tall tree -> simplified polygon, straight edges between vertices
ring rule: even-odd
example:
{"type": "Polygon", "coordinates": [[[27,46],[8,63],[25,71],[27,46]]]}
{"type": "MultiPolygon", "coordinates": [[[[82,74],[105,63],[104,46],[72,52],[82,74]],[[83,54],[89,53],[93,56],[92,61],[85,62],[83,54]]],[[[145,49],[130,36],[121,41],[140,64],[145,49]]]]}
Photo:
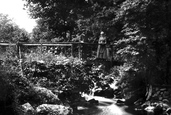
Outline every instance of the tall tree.
{"type": "MultiPolygon", "coordinates": [[[[131,58],[135,56],[137,60],[134,62],[138,62],[137,65],[143,64],[144,65],[138,66],[143,69],[149,74],[146,76],[152,76],[149,78],[155,78],[150,80],[150,82],[154,82],[154,79],[165,78],[165,82],[168,81],[169,76],[171,72],[170,71],[171,68],[170,63],[170,54],[171,44],[170,46],[171,38],[170,40],[171,23],[170,19],[171,11],[170,6],[171,8],[171,2],[166,0],[162,1],[140,0],[124,0],[117,9],[115,21],[118,22],[122,21],[123,25],[123,28],[121,32],[122,33],[122,37],[117,40],[118,49],[121,49],[117,52],[119,53],[123,56],[126,56],[122,54],[125,54],[131,58]],[[157,77],[151,77],[153,76],[159,76],[157,77]]],[[[159,80],[157,81],[161,81],[163,80],[159,80]]]]}
{"type": "MultiPolygon", "coordinates": [[[[21,29],[7,16],[9,15],[1,14],[0,15],[0,41],[3,42],[18,42],[21,37],[21,33],[25,33],[25,34],[28,39],[28,35],[27,31],[23,30],[25,29],[21,29]]],[[[26,41],[29,39],[25,40],[26,41]]]]}
{"type": "MultiPolygon", "coordinates": [[[[61,36],[65,38],[68,32],[70,36],[79,34],[79,35],[83,34],[88,38],[93,40],[97,38],[99,35],[100,31],[105,31],[109,37],[113,39],[117,32],[116,33],[115,25],[116,24],[111,21],[115,18],[115,12],[118,2],[117,3],[118,0],[70,0],[43,0],[45,1],[39,0],[25,0],[26,2],[26,6],[27,6],[31,16],[34,18],[39,18],[43,19],[43,23],[46,25],[49,30],[54,32],[55,33],[57,37],[61,36]]],[[[118,22],[117,27],[118,25],[117,29],[120,25],[118,22]]],[[[71,40],[71,36],[70,38],[69,42],[71,40]]]]}
{"type": "Polygon", "coordinates": [[[34,29],[33,27],[33,32],[31,33],[32,35],[32,41],[37,42],[44,41],[48,41],[48,42],[52,39],[56,37],[53,31],[49,30],[46,25],[46,24],[42,22],[44,22],[43,19],[38,19],[37,21],[37,25],[34,29]]]}
{"type": "MultiPolygon", "coordinates": [[[[77,27],[76,21],[83,12],[86,7],[87,7],[88,3],[84,0],[42,0],[24,0],[28,3],[26,5],[28,8],[32,17],[35,18],[42,18],[44,22],[47,26],[49,30],[53,30],[54,31],[56,35],[66,37],[66,33],[69,32],[72,34],[72,33],[77,27]]],[[[86,15],[85,13],[84,15],[86,15]]]]}

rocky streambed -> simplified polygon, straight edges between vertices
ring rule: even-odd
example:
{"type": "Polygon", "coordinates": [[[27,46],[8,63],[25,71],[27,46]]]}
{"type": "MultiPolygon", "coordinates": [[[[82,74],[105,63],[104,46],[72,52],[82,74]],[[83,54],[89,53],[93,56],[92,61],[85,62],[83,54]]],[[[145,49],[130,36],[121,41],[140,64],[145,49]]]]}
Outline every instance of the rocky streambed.
{"type": "Polygon", "coordinates": [[[97,100],[98,102],[99,103],[91,107],[78,107],[78,113],[76,114],[81,115],[138,115],[138,112],[134,110],[134,107],[124,105],[124,104],[117,105],[117,99],[111,99],[98,96],[90,96],[86,95],[85,97],[90,100],[97,100]]]}
{"type": "MultiPolygon", "coordinates": [[[[49,113],[54,113],[54,115],[106,115],[156,115],[171,115],[171,109],[169,104],[170,100],[169,101],[170,94],[170,90],[166,88],[154,88],[151,91],[149,100],[144,102],[140,100],[141,104],[126,105],[129,103],[126,103],[124,99],[120,99],[123,97],[121,92],[119,89],[115,89],[111,88],[111,87],[100,90],[96,90],[93,95],[89,95],[83,94],[81,99],[70,102],[70,106],[64,105],[60,105],[60,101],[65,100],[65,96],[68,98],[74,96],[74,98],[76,98],[75,96],[79,94],[74,95],[74,93],[71,93],[63,92],[58,95],[58,98],[57,97],[53,92],[47,89],[39,87],[34,87],[33,89],[40,95],[41,95],[48,98],[49,100],[50,98],[52,102],[56,101],[56,104],[45,104],[39,105],[36,109],[32,107],[29,103],[22,105],[23,110],[26,111],[23,113],[30,113],[28,114],[31,115],[30,112],[33,113],[37,113],[41,115],[46,112],[49,113]],[[55,105],[58,104],[59,102],[59,105],[55,105]],[[60,100],[58,100],[59,97],[60,100]]],[[[48,114],[46,115],[50,115],[52,114],[48,114]]],[[[138,103],[138,101],[135,102],[138,103]]]]}
{"type": "MultiPolygon", "coordinates": [[[[144,102],[141,99],[132,105],[127,105],[127,103],[125,103],[124,99],[110,98],[109,92],[110,94],[111,90],[107,91],[107,98],[106,96],[89,96],[87,95],[84,97],[88,100],[92,101],[92,105],[94,99],[95,105],[89,108],[79,107],[78,106],[78,110],[82,111],[82,113],[78,115],[150,115],[171,115],[170,99],[170,90],[167,89],[169,88],[159,88],[153,87],[150,98],[144,102]],[[109,95],[109,99],[108,97],[109,95]],[[138,102],[139,101],[141,102],[138,102]]],[[[101,95],[101,93],[106,94],[102,90],[101,92],[97,92],[97,94],[101,95]]],[[[106,93],[106,90],[105,91],[106,93]]]]}

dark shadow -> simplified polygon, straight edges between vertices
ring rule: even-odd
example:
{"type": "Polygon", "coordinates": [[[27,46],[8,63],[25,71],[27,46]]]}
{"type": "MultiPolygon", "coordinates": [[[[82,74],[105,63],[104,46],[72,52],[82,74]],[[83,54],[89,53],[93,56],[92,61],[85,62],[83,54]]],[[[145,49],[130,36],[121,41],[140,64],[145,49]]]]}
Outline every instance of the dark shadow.
{"type": "Polygon", "coordinates": [[[133,115],[143,115],[140,111],[136,111],[135,108],[135,106],[128,106],[128,107],[124,109],[127,113],[131,113],[133,115]]]}
{"type": "MultiPolygon", "coordinates": [[[[3,102],[3,101],[0,101],[0,115],[17,115],[17,113],[12,105],[12,103],[10,102],[9,104],[8,102],[3,102]],[[7,103],[7,104],[6,104],[7,103]]],[[[9,101],[8,99],[7,101],[9,101]]],[[[11,100],[10,101],[11,101],[11,100]]]]}

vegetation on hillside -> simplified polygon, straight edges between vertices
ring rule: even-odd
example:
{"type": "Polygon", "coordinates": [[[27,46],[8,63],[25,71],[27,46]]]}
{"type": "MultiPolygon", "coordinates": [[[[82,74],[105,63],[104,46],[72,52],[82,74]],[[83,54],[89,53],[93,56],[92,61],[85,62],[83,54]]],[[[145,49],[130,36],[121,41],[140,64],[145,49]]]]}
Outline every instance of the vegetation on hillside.
{"type": "MultiPolygon", "coordinates": [[[[171,79],[170,77],[171,73],[171,23],[171,1],[167,0],[158,1],[154,0],[73,0],[26,0],[26,6],[31,16],[37,20],[38,25],[33,30],[31,39],[21,39],[24,38],[28,38],[26,32],[18,28],[6,15],[0,14],[0,38],[1,42],[28,42],[29,40],[32,42],[41,42],[45,41],[54,43],[60,41],[77,41],[82,40],[89,43],[97,43],[100,32],[103,30],[107,37],[108,43],[114,46],[112,51],[113,55],[113,59],[125,62],[122,66],[110,68],[110,70],[106,72],[103,67],[98,70],[98,67],[95,62],[91,64],[88,63],[89,60],[84,61],[69,57],[57,56],[50,52],[38,53],[33,52],[24,54],[25,58],[23,58],[22,69],[19,63],[19,61],[14,53],[15,49],[11,47],[6,51],[2,46],[1,51],[3,55],[1,55],[1,76],[3,76],[3,80],[9,87],[10,91],[19,92],[16,96],[14,92],[14,98],[18,99],[17,103],[23,104],[23,102],[31,101],[26,97],[31,95],[34,96],[32,91],[29,91],[31,86],[36,86],[45,87],[48,89],[53,90],[64,91],[64,90],[77,91],[77,96],[81,92],[86,92],[88,93],[93,86],[95,82],[103,83],[105,77],[102,75],[113,71],[112,75],[119,78],[118,86],[122,89],[122,92],[126,99],[129,99],[133,102],[137,101],[140,97],[147,101],[151,95],[150,90],[150,86],[154,86],[158,85],[163,86],[169,86],[171,79]],[[24,76],[21,76],[21,69],[23,70],[24,76]],[[22,100],[21,96],[25,96],[25,100],[22,100]],[[24,32],[26,37],[22,36],[24,32]],[[98,76],[103,76],[102,79],[98,76]],[[20,79],[21,77],[25,79],[20,79]]],[[[43,100],[39,100],[39,104],[47,102],[46,98],[43,100]]]]}

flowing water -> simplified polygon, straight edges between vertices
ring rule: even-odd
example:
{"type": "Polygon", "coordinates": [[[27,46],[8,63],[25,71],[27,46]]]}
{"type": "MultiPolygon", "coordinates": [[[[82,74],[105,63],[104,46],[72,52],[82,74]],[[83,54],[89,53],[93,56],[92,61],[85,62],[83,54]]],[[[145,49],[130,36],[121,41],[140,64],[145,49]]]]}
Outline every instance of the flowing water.
{"type": "Polygon", "coordinates": [[[109,99],[102,97],[96,96],[92,96],[94,97],[87,97],[90,98],[94,98],[94,99],[99,101],[99,104],[95,106],[88,108],[82,107],[78,107],[78,108],[81,112],[80,111],[79,115],[138,115],[138,112],[137,114],[133,107],[128,106],[124,105],[120,106],[116,104],[116,99],[109,99]]]}

